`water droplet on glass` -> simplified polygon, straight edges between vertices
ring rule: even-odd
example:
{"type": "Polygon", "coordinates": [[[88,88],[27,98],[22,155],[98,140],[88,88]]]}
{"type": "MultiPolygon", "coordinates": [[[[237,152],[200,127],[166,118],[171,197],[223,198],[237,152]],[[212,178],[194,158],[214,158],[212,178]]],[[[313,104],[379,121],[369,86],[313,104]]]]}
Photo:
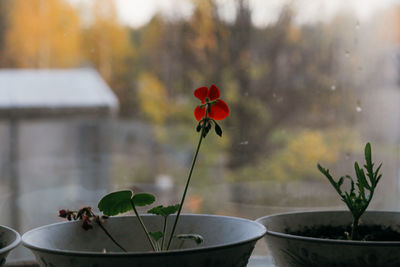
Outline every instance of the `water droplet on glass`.
{"type": "Polygon", "coordinates": [[[350,56],[350,52],[346,50],[345,53],[346,58],[349,58],[350,56]]]}
{"type": "Polygon", "coordinates": [[[244,141],[239,144],[241,145],[248,145],[249,142],[248,141],[244,141]]]}
{"type": "Polygon", "coordinates": [[[345,159],[347,160],[350,159],[350,153],[347,152],[345,155],[345,159]]]}
{"type": "Polygon", "coordinates": [[[332,85],[331,88],[332,91],[335,91],[336,90],[336,86],[334,85],[332,85]]]}
{"type": "Polygon", "coordinates": [[[360,26],[360,22],[358,21],[357,20],[355,27],[356,30],[359,30],[360,26]]]}
{"type": "Polygon", "coordinates": [[[356,109],[357,112],[361,112],[362,110],[361,106],[357,106],[356,109]]]}

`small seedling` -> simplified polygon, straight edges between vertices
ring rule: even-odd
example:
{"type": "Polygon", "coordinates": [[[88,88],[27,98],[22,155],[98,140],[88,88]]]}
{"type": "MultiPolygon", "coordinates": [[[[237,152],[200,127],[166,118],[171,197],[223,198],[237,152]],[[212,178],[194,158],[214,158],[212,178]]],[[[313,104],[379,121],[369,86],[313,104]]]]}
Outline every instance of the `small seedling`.
{"type": "Polygon", "coordinates": [[[371,146],[368,142],[365,147],[365,161],[364,168],[360,168],[358,162],[353,163],[357,179],[355,181],[350,175],[343,176],[337,181],[330,175],[329,170],[324,168],[319,164],[317,165],[320,172],[323,173],[335,189],[347,206],[351,213],[353,218],[352,230],[349,239],[354,240],[360,240],[358,229],[360,218],[368,207],[373,197],[375,189],[382,176],[379,172],[382,165],[381,163],[375,171],[371,156],[371,146]],[[342,189],[343,182],[347,179],[350,181],[350,190],[344,191],[342,189]],[[357,187],[357,191],[355,187],[357,187]]]}

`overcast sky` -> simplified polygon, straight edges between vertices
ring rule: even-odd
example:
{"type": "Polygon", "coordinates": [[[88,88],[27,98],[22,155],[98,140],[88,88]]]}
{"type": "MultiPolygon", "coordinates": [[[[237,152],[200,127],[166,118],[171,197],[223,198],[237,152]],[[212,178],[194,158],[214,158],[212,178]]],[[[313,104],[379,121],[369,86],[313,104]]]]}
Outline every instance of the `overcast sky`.
{"type": "MultiPolygon", "coordinates": [[[[263,26],[276,19],[282,6],[286,3],[292,3],[296,10],[298,15],[298,22],[302,23],[328,19],[335,15],[336,13],[344,10],[348,11],[353,10],[360,21],[367,19],[376,11],[389,7],[394,4],[399,4],[400,0],[249,0],[250,6],[252,10],[252,15],[253,23],[259,26],[263,26]]],[[[172,17],[187,17],[191,15],[193,8],[193,0],[115,0],[120,20],[125,24],[135,27],[145,24],[150,20],[152,16],[158,12],[162,12],[164,15],[172,17]]],[[[233,19],[235,15],[234,0],[216,0],[221,7],[221,16],[228,20],[233,19]]],[[[76,4],[83,3],[89,3],[95,0],[68,0],[76,4]]]]}

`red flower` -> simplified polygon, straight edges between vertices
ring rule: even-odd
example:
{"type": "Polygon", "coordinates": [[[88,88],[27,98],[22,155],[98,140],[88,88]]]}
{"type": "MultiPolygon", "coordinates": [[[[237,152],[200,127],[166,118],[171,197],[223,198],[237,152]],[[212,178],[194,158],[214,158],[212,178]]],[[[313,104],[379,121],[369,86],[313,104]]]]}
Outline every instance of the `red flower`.
{"type": "Polygon", "coordinates": [[[227,105],[224,101],[219,99],[220,93],[218,87],[213,84],[210,88],[204,87],[197,88],[194,92],[194,96],[201,101],[202,105],[196,107],[194,114],[197,121],[202,120],[206,115],[206,107],[207,109],[207,117],[216,120],[222,120],[226,118],[229,114],[229,109],[227,105]]]}

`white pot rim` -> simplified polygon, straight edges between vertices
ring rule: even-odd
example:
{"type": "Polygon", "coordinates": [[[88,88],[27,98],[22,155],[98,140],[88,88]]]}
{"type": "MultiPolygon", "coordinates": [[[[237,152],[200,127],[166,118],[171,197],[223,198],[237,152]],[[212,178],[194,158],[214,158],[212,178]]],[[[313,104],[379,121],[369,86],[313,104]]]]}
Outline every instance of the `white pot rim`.
{"type": "Polygon", "coordinates": [[[15,238],[14,241],[4,247],[0,249],[0,254],[6,253],[10,251],[16,247],[21,243],[21,237],[19,233],[13,229],[7,226],[1,225],[0,224],[0,228],[6,229],[8,231],[14,234],[15,238]]]}
{"type": "MultiPolygon", "coordinates": [[[[139,257],[148,257],[149,255],[160,256],[173,256],[179,254],[187,254],[195,252],[200,252],[223,248],[227,248],[253,242],[262,238],[266,232],[265,226],[258,222],[248,219],[236,217],[228,216],[204,214],[181,214],[181,216],[208,217],[220,217],[233,220],[238,220],[252,225],[259,229],[259,232],[251,237],[240,241],[221,245],[216,245],[204,247],[164,251],[156,252],[152,251],[144,252],[111,252],[105,253],[92,251],[80,251],[56,249],[51,249],[33,245],[26,241],[27,236],[32,232],[43,229],[50,226],[72,223],[79,223],[79,221],[71,221],[55,223],[32,229],[22,235],[22,244],[26,247],[32,250],[49,253],[61,255],[88,257],[132,257],[130,256],[139,257]]],[[[124,216],[119,216],[111,217],[108,219],[116,219],[122,217],[137,217],[134,215],[128,215],[124,216]]],[[[156,215],[144,214],[140,216],[156,217],[156,215]]]]}
{"type": "MultiPolygon", "coordinates": [[[[291,239],[305,241],[303,242],[321,243],[338,244],[355,246],[400,246],[400,241],[364,241],[344,240],[340,240],[320,238],[307,237],[303,236],[288,234],[280,232],[268,230],[267,226],[266,235],[273,236],[286,239],[291,239]]],[[[319,214],[323,215],[337,213],[349,213],[349,210],[316,210],[314,211],[304,211],[288,212],[269,215],[258,218],[256,221],[262,224],[263,220],[272,218],[280,216],[292,215],[301,214],[319,214]]],[[[400,214],[400,211],[378,210],[367,210],[364,214],[377,214],[400,214]]]]}

